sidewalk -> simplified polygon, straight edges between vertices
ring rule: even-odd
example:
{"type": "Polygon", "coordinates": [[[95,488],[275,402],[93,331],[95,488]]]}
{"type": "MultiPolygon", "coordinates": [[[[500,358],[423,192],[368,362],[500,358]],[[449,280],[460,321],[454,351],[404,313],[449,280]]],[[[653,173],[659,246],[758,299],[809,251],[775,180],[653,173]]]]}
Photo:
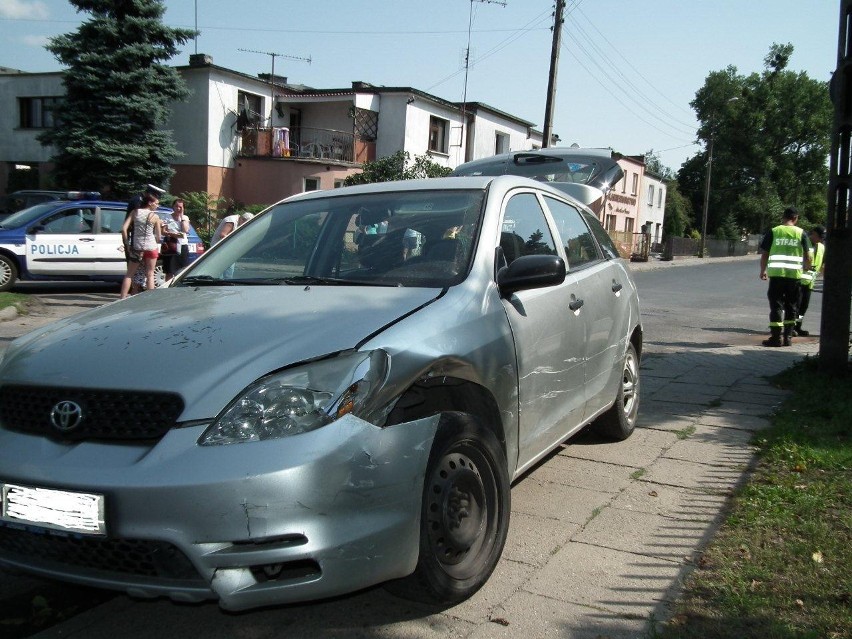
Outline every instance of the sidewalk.
{"type": "Polygon", "coordinates": [[[574,639],[629,639],[649,637],[649,620],[665,620],[683,582],[722,520],[728,496],[747,478],[753,459],[750,437],[768,424],[767,417],[785,396],[765,380],[819,347],[816,339],[800,340],[791,348],[729,347],[685,353],[653,354],[644,358],[639,428],[625,443],[603,443],[588,433],[575,437],[516,483],[512,492],[511,528],[503,557],[488,584],[469,601],[444,610],[400,600],[380,588],[326,602],[261,610],[239,615],[224,614],[213,604],[182,606],[167,601],[139,602],[122,596],[36,636],[40,638],[82,636],[93,639],[120,637],[246,637],[262,639],[280,636],[283,627],[290,637],[468,638],[472,639],[560,637],[574,639]]]}

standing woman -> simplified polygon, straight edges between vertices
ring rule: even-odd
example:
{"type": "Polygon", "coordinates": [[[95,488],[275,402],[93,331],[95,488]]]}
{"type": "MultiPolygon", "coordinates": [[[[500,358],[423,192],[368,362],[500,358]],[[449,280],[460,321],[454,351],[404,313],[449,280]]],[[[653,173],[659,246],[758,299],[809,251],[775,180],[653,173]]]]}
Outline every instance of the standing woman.
{"type": "Polygon", "coordinates": [[[154,273],[159,253],[159,247],[162,240],[162,225],[160,216],[156,213],[159,203],[159,198],[155,194],[147,193],[142,198],[141,206],[125,219],[122,229],[122,240],[127,246],[131,224],[133,225],[132,242],[128,249],[127,271],[122,282],[120,299],[125,299],[128,295],[133,277],[141,263],[145,268],[147,290],[155,290],[154,273]]]}

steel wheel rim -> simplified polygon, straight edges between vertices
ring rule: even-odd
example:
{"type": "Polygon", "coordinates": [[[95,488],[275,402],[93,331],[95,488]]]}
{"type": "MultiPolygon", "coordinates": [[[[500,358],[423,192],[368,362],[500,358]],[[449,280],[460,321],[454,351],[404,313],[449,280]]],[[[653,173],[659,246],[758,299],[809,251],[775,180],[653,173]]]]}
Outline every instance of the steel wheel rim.
{"type": "Polygon", "coordinates": [[[447,453],[442,457],[428,479],[427,494],[427,525],[429,546],[434,557],[443,570],[458,580],[475,576],[487,562],[494,543],[498,512],[496,480],[486,458],[474,447],[466,446],[447,453]]]}
{"type": "Polygon", "coordinates": [[[628,353],[625,362],[622,383],[623,411],[628,423],[632,424],[635,419],[638,407],[639,395],[639,380],[638,363],[632,351],[628,353]]]}

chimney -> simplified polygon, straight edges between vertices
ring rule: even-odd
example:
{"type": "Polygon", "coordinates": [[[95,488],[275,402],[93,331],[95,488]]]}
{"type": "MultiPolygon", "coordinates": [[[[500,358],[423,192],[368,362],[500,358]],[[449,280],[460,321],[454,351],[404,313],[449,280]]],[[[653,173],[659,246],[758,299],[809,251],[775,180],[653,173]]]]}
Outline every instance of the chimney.
{"type": "Polygon", "coordinates": [[[207,54],[199,53],[197,54],[191,54],[189,58],[189,67],[200,67],[212,65],[212,56],[207,54]]]}

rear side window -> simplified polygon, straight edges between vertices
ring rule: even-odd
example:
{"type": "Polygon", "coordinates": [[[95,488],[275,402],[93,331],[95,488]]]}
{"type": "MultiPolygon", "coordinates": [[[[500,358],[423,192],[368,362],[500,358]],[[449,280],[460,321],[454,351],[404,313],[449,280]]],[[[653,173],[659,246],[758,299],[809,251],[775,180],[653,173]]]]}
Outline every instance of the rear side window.
{"type": "Polygon", "coordinates": [[[537,197],[531,193],[524,193],[512,196],[506,204],[501,231],[500,243],[507,265],[519,257],[526,255],[542,254],[547,255],[557,255],[556,245],[537,197]]]}
{"type": "Polygon", "coordinates": [[[100,214],[101,212],[99,231],[101,233],[120,233],[124,221],[126,216],[126,211],[123,209],[101,209],[100,214]]]}
{"type": "Polygon", "coordinates": [[[582,214],[594,236],[597,240],[604,254],[607,259],[616,259],[621,257],[615,244],[596,218],[583,210],[582,214]]]}
{"type": "Polygon", "coordinates": [[[599,261],[601,256],[596,243],[589,228],[575,207],[556,199],[545,196],[546,203],[554,219],[557,231],[563,244],[567,259],[569,270],[575,270],[586,265],[599,261]]]}

